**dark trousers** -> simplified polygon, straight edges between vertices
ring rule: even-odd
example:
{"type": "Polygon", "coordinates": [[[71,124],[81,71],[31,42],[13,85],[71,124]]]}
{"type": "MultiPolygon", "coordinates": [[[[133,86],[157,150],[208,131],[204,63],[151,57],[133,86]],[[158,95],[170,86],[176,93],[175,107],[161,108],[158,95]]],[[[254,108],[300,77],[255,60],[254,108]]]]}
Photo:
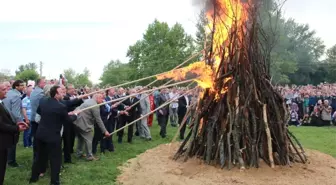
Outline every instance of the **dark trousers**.
{"type": "MultiPolygon", "coordinates": [[[[187,123],[186,121],[181,128],[180,131],[180,139],[184,139],[185,132],[187,123]]],[[[186,113],[181,113],[183,114],[179,114],[178,117],[178,122],[180,126],[181,126],[181,125],[186,113]]]]}
{"type": "MultiPolygon", "coordinates": [[[[101,141],[101,145],[102,145],[104,149],[106,149],[110,151],[114,151],[114,147],[112,138],[113,136],[110,137],[105,139],[102,139],[101,141]]],[[[109,133],[112,133],[115,129],[116,120],[115,118],[111,118],[105,123],[105,127],[109,133]]]]}
{"type": "Polygon", "coordinates": [[[16,163],[16,148],[17,144],[12,145],[9,149],[8,147],[8,150],[7,162],[8,164],[12,164],[16,163]]]}
{"type": "Polygon", "coordinates": [[[3,149],[5,150],[0,150],[0,185],[3,185],[5,174],[7,163],[7,153],[8,153],[7,149],[3,149]]]}
{"type": "MultiPolygon", "coordinates": [[[[103,139],[103,135],[100,129],[97,125],[95,125],[94,130],[94,136],[92,142],[92,153],[95,154],[97,153],[97,149],[98,143],[102,141],[103,139]]],[[[102,153],[104,150],[103,146],[104,145],[100,144],[100,149],[102,153]]]]}
{"type": "Polygon", "coordinates": [[[36,159],[33,163],[32,170],[31,181],[37,181],[39,177],[39,175],[44,169],[42,168],[45,168],[45,164],[47,164],[48,160],[48,155],[50,159],[51,177],[51,184],[55,185],[60,184],[59,176],[60,172],[62,159],[62,155],[61,142],[52,143],[48,143],[38,139],[36,139],[36,144],[37,150],[36,154],[36,159]]]}
{"type": "MultiPolygon", "coordinates": [[[[126,125],[126,123],[131,123],[134,119],[135,121],[135,118],[129,117],[120,117],[119,121],[118,119],[117,129],[119,129],[126,125]]],[[[134,133],[133,128],[134,130],[134,124],[133,124],[129,126],[128,127],[128,142],[132,142],[133,135],[134,133]]],[[[121,130],[117,132],[118,138],[118,142],[121,142],[122,140],[122,138],[124,134],[124,129],[121,130]]]]}
{"type": "Polygon", "coordinates": [[[164,115],[160,115],[156,118],[158,118],[158,122],[160,126],[161,130],[160,128],[160,136],[163,138],[167,137],[166,136],[166,129],[168,122],[168,115],[162,116],[164,115]]]}
{"type": "Polygon", "coordinates": [[[33,139],[33,161],[35,161],[36,157],[36,146],[35,137],[38,126],[38,123],[33,121],[31,123],[31,135],[33,139]]]}
{"type": "Polygon", "coordinates": [[[75,136],[74,125],[71,123],[69,123],[64,126],[64,130],[62,138],[63,140],[63,144],[64,162],[66,163],[70,163],[72,162],[71,157],[71,153],[73,153],[74,141],[75,136]]]}

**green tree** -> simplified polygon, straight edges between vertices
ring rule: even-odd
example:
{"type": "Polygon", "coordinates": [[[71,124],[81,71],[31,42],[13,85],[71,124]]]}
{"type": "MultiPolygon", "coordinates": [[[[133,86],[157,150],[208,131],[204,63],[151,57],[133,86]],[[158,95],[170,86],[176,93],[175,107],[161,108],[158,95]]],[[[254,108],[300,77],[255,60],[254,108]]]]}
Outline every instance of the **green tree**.
{"type": "MultiPolygon", "coordinates": [[[[129,67],[132,69],[132,73],[129,74],[131,79],[137,79],[170,70],[176,66],[181,63],[186,59],[194,52],[195,48],[193,42],[193,38],[187,34],[181,25],[177,23],[170,28],[167,23],[155,20],[152,24],[149,25],[142,39],[138,41],[133,45],[129,47],[127,55],[130,59],[129,67]]],[[[144,85],[150,82],[148,81],[139,82],[144,85]]]]}
{"type": "Polygon", "coordinates": [[[24,81],[27,82],[29,81],[27,80],[34,80],[34,81],[38,79],[39,78],[39,74],[34,70],[28,69],[30,70],[25,70],[17,74],[15,77],[16,80],[20,80],[19,79],[24,81]]]}
{"type": "Polygon", "coordinates": [[[132,73],[132,69],[128,63],[123,63],[119,60],[112,60],[104,67],[102,76],[100,77],[101,83],[100,85],[104,86],[109,85],[115,85],[127,82],[129,79],[129,74],[132,73]]]}
{"type": "Polygon", "coordinates": [[[294,19],[290,19],[286,20],[281,13],[281,9],[283,2],[272,0],[264,0],[262,4],[258,22],[260,29],[259,33],[260,43],[266,63],[273,81],[273,82],[282,84],[286,83],[301,84],[313,83],[315,81],[324,80],[323,74],[324,68],[319,65],[321,56],[323,55],[325,47],[321,39],[317,37],[315,31],[310,29],[309,25],[296,23],[294,19]]]}
{"type": "Polygon", "coordinates": [[[36,63],[27,63],[29,64],[21,65],[17,68],[19,69],[15,71],[16,75],[17,75],[22,72],[26,70],[32,70],[37,72],[38,67],[36,63]]]}
{"type": "Polygon", "coordinates": [[[327,74],[326,81],[334,83],[335,81],[336,83],[336,45],[335,45],[328,49],[326,53],[327,57],[324,64],[325,64],[327,72],[327,74]]]}
{"type": "Polygon", "coordinates": [[[71,68],[68,69],[64,70],[63,72],[67,80],[67,83],[71,83],[72,84],[76,87],[82,87],[87,86],[91,87],[92,86],[92,82],[89,79],[90,75],[90,71],[86,68],[85,67],[82,73],[78,73],[74,70],[71,68]]]}
{"type": "Polygon", "coordinates": [[[77,74],[76,71],[71,68],[64,70],[63,73],[67,80],[67,83],[74,84],[76,83],[76,79],[75,79],[77,74]]]}

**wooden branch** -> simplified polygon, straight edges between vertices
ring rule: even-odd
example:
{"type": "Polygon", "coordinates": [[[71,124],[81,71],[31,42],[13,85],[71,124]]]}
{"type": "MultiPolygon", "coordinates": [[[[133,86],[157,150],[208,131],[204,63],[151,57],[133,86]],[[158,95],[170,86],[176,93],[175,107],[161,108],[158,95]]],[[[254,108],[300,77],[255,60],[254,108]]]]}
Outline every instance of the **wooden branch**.
{"type": "Polygon", "coordinates": [[[112,100],[108,101],[92,106],[82,109],[76,112],[78,113],[82,112],[86,110],[87,110],[107,104],[115,102],[122,100],[124,100],[128,98],[133,97],[142,93],[147,93],[153,91],[165,88],[171,87],[182,84],[186,83],[191,82],[197,79],[198,78],[196,78],[192,79],[183,81],[168,85],[164,86],[163,86],[149,90],[141,92],[141,93],[135,93],[127,96],[112,100]]]}
{"type": "Polygon", "coordinates": [[[270,130],[268,126],[267,113],[267,106],[265,103],[263,106],[263,116],[265,127],[266,134],[267,138],[268,152],[270,163],[271,168],[274,168],[273,151],[272,148],[272,140],[270,130]]]}
{"type": "MultiPolygon", "coordinates": [[[[103,89],[102,89],[98,91],[92,92],[87,94],[87,96],[89,96],[97,93],[106,91],[110,89],[119,87],[131,84],[142,81],[156,77],[164,74],[169,73],[179,68],[191,60],[196,57],[203,52],[203,50],[201,51],[196,53],[192,55],[187,59],[177,66],[172,69],[172,70],[157,74],[146,77],[132,81],[117,85],[103,89]]],[[[153,84],[159,80],[157,79],[155,80],[146,86],[153,84]]],[[[207,48],[203,49],[206,50],[206,49],[207,48]]]]}
{"type": "MultiPolygon", "coordinates": [[[[110,132],[110,136],[111,136],[121,130],[131,125],[144,118],[147,117],[155,112],[168,105],[175,100],[173,99],[172,99],[168,101],[163,104],[152,111],[138,118],[130,123],[129,123],[122,127],[118,129],[111,133],[110,132]]],[[[192,90],[190,90],[185,93],[177,97],[179,98],[186,95],[187,94],[192,90]]]]}

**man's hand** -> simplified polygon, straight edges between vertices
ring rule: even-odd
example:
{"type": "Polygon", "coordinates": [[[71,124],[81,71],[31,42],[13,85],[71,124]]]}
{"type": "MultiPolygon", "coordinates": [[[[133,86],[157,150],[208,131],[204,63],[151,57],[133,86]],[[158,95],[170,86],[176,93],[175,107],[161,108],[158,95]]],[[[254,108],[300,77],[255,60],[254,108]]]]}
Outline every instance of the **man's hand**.
{"type": "Polygon", "coordinates": [[[115,104],[112,105],[111,108],[116,108],[118,106],[116,102],[115,104]]]}
{"type": "Polygon", "coordinates": [[[30,125],[30,123],[29,119],[25,119],[25,123],[28,125],[30,125]]]}
{"type": "Polygon", "coordinates": [[[129,113],[126,111],[120,111],[121,116],[122,115],[126,115],[129,116],[129,113]]]}
{"type": "Polygon", "coordinates": [[[107,130],[104,134],[105,137],[110,137],[110,134],[107,130]]]}
{"type": "Polygon", "coordinates": [[[19,128],[20,133],[21,132],[27,129],[28,128],[30,127],[24,122],[18,122],[17,124],[19,128]]]}
{"type": "Polygon", "coordinates": [[[159,112],[162,116],[163,115],[163,111],[161,110],[159,110],[159,112]]]}
{"type": "Polygon", "coordinates": [[[90,95],[88,94],[84,94],[79,96],[76,98],[81,99],[86,98],[90,95]]]}

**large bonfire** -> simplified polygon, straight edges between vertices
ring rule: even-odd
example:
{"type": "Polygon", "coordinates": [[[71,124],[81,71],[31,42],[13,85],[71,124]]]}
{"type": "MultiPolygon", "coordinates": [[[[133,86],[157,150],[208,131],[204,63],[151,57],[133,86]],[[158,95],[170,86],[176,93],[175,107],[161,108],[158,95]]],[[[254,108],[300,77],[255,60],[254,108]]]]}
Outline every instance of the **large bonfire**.
{"type": "Polygon", "coordinates": [[[293,162],[297,161],[305,163],[307,159],[301,146],[299,148],[293,143],[292,138],[299,144],[295,138],[287,129],[288,113],[281,95],[276,92],[272,86],[269,75],[266,69],[266,62],[261,51],[258,36],[258,27],[257,14],[258,6],[255,0],[208,0],[207,17],[209,21],[208,29],[212,40],[210,48],[205,54],[204,61],[198,62],[184,68],[159,76],[158,79],[168,78],[183,79],[186,73],[191,71],[199,75],[197,82],[205,90],[201,92],[196,109],[188,113],[191,117],[191,130],[175,155],[175,159],[183,157],[185,161],[190,157],[196,156],[203,159],[209,164],[216,164],[231,169],[233,165],[241,168],[258,167],[261,158],[272,167],[276,165],[289,165],[293,162]]]}

